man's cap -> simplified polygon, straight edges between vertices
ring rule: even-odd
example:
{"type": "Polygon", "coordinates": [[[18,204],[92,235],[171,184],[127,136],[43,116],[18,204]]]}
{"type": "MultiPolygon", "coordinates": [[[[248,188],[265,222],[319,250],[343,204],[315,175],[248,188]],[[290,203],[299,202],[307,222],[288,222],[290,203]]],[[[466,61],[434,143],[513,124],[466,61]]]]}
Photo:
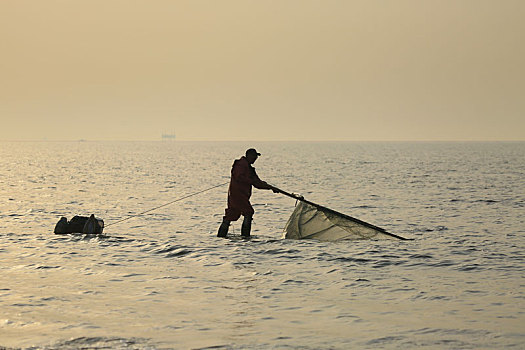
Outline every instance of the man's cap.
{"type": "Polygon", "coordinates": [[[261,153],[259,153],[253,148],[249,148],[251,149],[246,150],[246,156],[250,154],[255,154],[253,155],[261,156],[261,153]]]}

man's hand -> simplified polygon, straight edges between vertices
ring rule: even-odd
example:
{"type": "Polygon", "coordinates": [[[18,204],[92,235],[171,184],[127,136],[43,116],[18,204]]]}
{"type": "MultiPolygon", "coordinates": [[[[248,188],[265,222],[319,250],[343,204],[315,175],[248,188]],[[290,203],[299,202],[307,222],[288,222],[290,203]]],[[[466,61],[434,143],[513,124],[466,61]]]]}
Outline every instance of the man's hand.
{"type": "Polygon", "coordinates": [[[275,187],[270,185],[270,189],[275,193],[280,193],[280,190],[279,189],[275,187]]]}

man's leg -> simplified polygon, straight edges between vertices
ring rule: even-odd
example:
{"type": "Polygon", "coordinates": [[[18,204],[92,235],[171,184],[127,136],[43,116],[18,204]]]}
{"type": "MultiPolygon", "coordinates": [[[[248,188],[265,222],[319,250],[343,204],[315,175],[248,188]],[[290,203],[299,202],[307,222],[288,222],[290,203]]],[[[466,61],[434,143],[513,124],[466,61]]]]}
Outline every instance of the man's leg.
{"type": "Polygon", "coordinates": [[[223,220],[218,230],[217,237],[226,237],[229,229],[230,221],[223,219],[223,220]]]}
{"type": "Polygon", "coordinates": [[[221,224],[218,230],[217,237],[226,237],[228,232],[229,226],[231,221],[237,221],[241,214],[240,210],[232,208],[227,208],[225,211],[225,215],[221,224]]]}
{"type": "Polygon", "coordinates": [[[250,237],[251,228],[252,220],[252,216],[244,216],[244,219],[241,228],[241,235],[244,237],[250,237]]]}
{"type": "Polygon", "coordinates": [[[253,217],[254,213],[254,210],[248,200],[244,207],[242,210],[242,214],[244,218],[241,228],[241,235],[244,237],[250,237],[252,222],[253,217]]]}

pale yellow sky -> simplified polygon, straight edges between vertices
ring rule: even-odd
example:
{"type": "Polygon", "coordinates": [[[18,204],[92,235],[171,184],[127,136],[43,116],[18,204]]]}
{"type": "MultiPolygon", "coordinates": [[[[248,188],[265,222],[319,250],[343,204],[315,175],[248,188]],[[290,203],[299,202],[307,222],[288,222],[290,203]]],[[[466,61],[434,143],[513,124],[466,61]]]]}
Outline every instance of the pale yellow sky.
{"type": "Polygon", "coordinates": [[[181,140],[525,140],[525,0],[399,0],[379,1],[241,0],[237,1],[81,0],[0,0],[0,140],[48,139],[53,140],[157,140],[162,133],[176,133],[181,140]]]}

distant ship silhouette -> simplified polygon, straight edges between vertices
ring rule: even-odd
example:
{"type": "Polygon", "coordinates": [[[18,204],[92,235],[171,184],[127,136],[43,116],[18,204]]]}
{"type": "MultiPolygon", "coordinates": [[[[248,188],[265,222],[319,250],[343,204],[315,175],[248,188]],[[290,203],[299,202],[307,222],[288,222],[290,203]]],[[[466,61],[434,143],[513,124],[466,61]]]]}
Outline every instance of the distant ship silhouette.
{"type": "Polygon", "coordinates": [[[174,140],[176,137],[176,135],[174,134],[162,134],[162,139],[165,140],[174,140]]]}

